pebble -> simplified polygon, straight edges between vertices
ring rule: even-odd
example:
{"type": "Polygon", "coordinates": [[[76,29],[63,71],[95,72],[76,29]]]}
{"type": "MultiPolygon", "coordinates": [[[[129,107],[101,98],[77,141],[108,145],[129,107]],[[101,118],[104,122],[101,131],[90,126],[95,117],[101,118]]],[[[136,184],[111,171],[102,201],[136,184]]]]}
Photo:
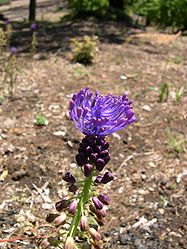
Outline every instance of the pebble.
{"type": "Polygon", "coordinates": [[[151,111],[151,107],[147,105],[145,105],[141,108],[145,111],[150,112],[151,111]]]}
{"type": "Polygon", "coordinates": [[[131,236],[127,234],[120,234],[119,236],[120,244],[125,245],[129,244],[127,243],[131,241],[131,236]]]}

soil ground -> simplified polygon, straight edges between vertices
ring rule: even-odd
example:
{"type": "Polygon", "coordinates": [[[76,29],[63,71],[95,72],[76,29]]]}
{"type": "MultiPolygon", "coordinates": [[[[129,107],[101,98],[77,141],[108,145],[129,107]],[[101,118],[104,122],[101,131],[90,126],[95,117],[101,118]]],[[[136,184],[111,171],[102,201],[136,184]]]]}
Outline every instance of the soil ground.
{"type": "MultiPolygon", "coordinates": [[[[59,12],[55,12],[57,8],[50,2],[48,11],[46,15],[55,17],[52,22],[41,20],[37,31],[38,49],[33,58],[29,53],[31,36],[28,25],[22,24],[15,24],[13,30],[12,44],[18,47],[17,60],[20,70],[14,89],[14,95],[10,98],[4,98],[0,106],[0,200],[0,211],[1,239],[8,239],[14,237],[31,237],[44,232],[39,226],[45,223],[44,218],[47,213],[54,209],[54,203],[67,193],[66,187],[61,180],[61,175],[68,170],[76,170],[75,155],[82,136],[68,116],[68,107],[72,94],[87,86],[104,94],[110,93],[119,95],[128,92],[128,96],[133,100],[133,104],[137,119],[135,124],[107,138],[110,143],[111,160],[106,168],[115,173],[115,181],[102,187],[101,191],[108,194],[111,200],[107,212],[106,224],[102,229],[102,234],[104,241],[104,248],[122,249],[187,249],[187,204],[186,200],[187,164],[187,37],[179,35],[172,35],[161,33],[151,30],[144,31],[131,28],[126,28],[124,23],[117,23],[109,21],[99,21],[91,18],[86,21],[77,21],[55,22],[59,12]],[[70,61],[70,42],[72,37],[81,37],[85,35],[98,35],[99,43],[94,65],[86,66],[70,61]],[[169,87],[169,96],[163,102],[159,102],[159,95],[161,87],[165,82],[169,87]],[[49,122],[46,126],[39,127],[34,124],[37,114],[43,114],[49,122]],[[180,100],[176,100],[177,90],[184,88],[183,94],[180,100]]],[[[15,243],[0,243],[0,248],[37,248],[35,240],[20,240],[15,243]]],[[[9,17],[16,18],[14,8],[10,8],[5,14],[9,17]]],[[[17,13],[22,13],[20,8],[17,13]]]]}

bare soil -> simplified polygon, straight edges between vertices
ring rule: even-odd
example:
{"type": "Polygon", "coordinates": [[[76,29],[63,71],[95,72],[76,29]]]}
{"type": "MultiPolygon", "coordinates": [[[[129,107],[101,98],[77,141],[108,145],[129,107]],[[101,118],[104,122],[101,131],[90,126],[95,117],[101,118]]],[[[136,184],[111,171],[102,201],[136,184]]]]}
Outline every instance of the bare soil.
{"type": "MultiPolygon", "coordinates": [[[[119,95],[127,92],[132,100],[137,119],[135,124],[107,138],[110,143],[111,160],[106,168],[113,172],[116,178],[112,183],[102,187],[101,191],[108,194],[111,199],[107,212],[106,224],[102,229],[104,248],[122,249],[187,249],[187,204],[186,200],[187,174],[187,59],[187,37],[179,35],[170,35],[149,30],[145,31],[131,28],[127,29],[124,23],[117,23],[109,21],[99,21],[91,18],[86,21],[40,23],[37,31],[38,47],[37,54],[32,58],[29,53],[31,37],[28,26],[15,26],[12,44],[17,46],[18,50],[17,59],[21,70],[14,88],[14,96],[10,98],[4,98],[0,106],[0,196],[1,200],[0,211],[1,239],[8,239],[14,237],[28,238],[43,233],[36,227],[46,224],[44,218],[49,211],[54,210],[54,204],[62,196],[67,194],[65,186],[61,180],[61,175],[67,170],[76,170],[75,155],[82,136],[68,116],[68,107],[72,94],[87,86],[104,94],[110,93],[119,95]],[[69,60],[71,52],[69,45],[72,37],[81,37],[85,35],[97,35],[99,39],[99,50],[93,64],[87,67],[69,60]],[[163,102],[159,102],[159,92],[163,83],[167,83],[169,87],[169,98],[163,102]],[[48,125],[39,127],[34,124],[37,114],[43,114],[48,121],[48,125]],[[184,93],[180,100],[176,102],[176,91],[184,86],[184,93]]],[[[0,242],[0,248],[37,248],[35,241],[27,239],[5,243],[0,242]]]]}

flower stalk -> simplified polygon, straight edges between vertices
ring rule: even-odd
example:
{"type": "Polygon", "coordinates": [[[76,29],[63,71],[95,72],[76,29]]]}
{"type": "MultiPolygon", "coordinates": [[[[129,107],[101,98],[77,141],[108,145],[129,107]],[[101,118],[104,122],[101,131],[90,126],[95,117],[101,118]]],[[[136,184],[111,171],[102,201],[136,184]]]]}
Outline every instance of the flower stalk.
{"type": "Polygon", "coordinates": [[[79,202],[77,207],[77,211],[72,221],[69,231],[68,236],[73,237],[75,234],[78,226],[80,222],[81,218],[84,208],[84,207],[88,200],[89,196],[90,188],[92,184],[93,172],[93,170],[88,178],[86,178],[84,185],[82,194],[79,202]]]}

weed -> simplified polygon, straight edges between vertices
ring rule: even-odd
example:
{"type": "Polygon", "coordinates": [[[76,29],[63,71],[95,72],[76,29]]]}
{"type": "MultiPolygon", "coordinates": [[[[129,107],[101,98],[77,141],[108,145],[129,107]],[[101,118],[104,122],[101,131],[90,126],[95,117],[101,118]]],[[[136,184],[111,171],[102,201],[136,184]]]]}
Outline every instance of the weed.
{"type": "Polygon", "coordinates": [[[76,68],[75,68],[74,72],[74,76],[77,77],[82,77],[89,76],[89,74],[86,70],[86,68],[82,65],[80,66],[76,68]]]}
{"type": "Polygon", "coordinates": [[[12,96],[13,94],[14,86],[17,79],[18,74],[20,71],[17,62],[16,53],[17,49],[15,47],[11,47],[9,52],[7,52],[8,44],[8,37],[6,32],[0,29],[0,70],[1,74],[0,89],[0,94],[2,97],[8,93],[8,95],[12,96]]]}
{"type": "Polygon", "coordinates": [[[162,195],[160,195],[160,202],[163,207],[166,207],[168,205],[168,201],[166,197],[162,195]]]}
{"type": "Polygon", "coordinates": [[[175,83],[174,87],[175,89],[175,101],[176,103],[180,102],[182,97],[183,97],[184,91],[184,87],[183,86],[181,87],[177,87],[175,83]]]}
{"type": "Polygon", "coordinates": [[[38,114],[40,115],[37,115],[34,124],[35,122],[35,125],[39,126],[43,126],[48,125],[48,121],[42,114],[38,114]]]}
{"type": "Polygon", "coordinates": [[[167,101],[169,94],[169,87],[168,83],[162,83],[159,91],[159,102],[162,102],[167,101]]]}
{"type": "Polygon", "coordinates": [[[181,64],[183,60],[183,57],[180,55],[176,55],[173,61],[175,64],[181,64]]]}
{"type": "Polygon", "coordinates": [[[168,141],[168,143],[169,147],[173,150],[178,154],[183,152],[184,150],[184,140],[178,137],[170,137],[168,141]]]}
{"type": "Polygon", "coordinates": [[[167,140],[167,144],[170,150],[172,150],[172,151],[177,153],[178,154],[183,152],[184,150],[185,141],[183,136],[181,135],[183,134],[178,133],[174,133],[169,129],[171,128],[166,128],[167,140]]]}
{"type": "Polygon", "coordinates": [[[98,49],[97,47],[98,41],[98,39],[95,35],[94,37],[84,36],[82,40],[80,41],[76,38],[72,39],[71,45],[73,54],[73,60],[76,62],[86,65],[93,63],[95,56],[96,53],[98,49]]]}

